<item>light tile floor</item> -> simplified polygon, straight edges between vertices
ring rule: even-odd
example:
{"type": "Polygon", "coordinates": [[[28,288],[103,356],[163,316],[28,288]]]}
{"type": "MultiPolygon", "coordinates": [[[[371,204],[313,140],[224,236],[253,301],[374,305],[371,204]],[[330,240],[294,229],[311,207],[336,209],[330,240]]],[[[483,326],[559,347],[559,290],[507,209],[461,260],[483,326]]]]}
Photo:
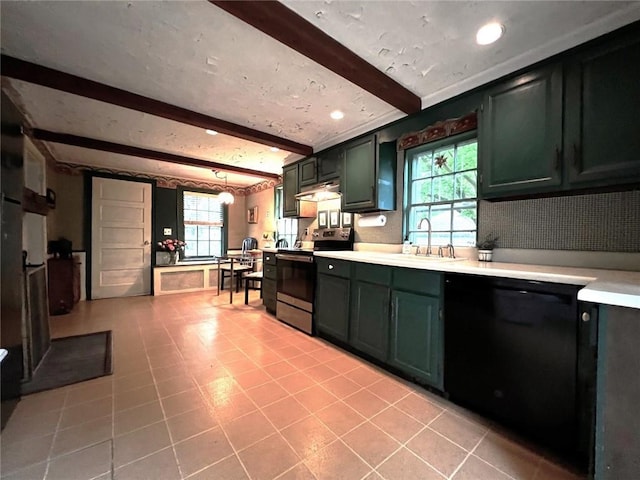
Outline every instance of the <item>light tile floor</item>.
{"type": "Polygon", "coordinates": [[[580,478],[474,415],[414,385],[405,382],[321,340],[296,331],[265,313],[255,291],[250,305],[244,306],[242,295],[230,306],[226,295],[196,294],[104,300],[80,303],[70,315],[50,317],[55,337],[113,329],[114,375],[22,398],[1,437],[1,475],[3,480],[212,479],[301,479],[357,479],[559,480],[580,478]]]}

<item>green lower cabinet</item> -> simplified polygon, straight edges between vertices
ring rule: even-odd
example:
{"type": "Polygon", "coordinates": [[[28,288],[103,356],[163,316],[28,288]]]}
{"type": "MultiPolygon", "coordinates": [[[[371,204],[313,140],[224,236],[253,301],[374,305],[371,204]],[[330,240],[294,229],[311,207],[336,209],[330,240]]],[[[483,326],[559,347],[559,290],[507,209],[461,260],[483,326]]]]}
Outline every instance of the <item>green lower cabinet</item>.
{"type": "Polygon", "coordinates": [[[390,287],[359,281],[354,281],[352,285],[350,329],[349,345],[382,361],[387,361],[388,345],[390,287]]]}
{"type": "Polygon", "coordinates": [[[439,389],[443,388],[442,366],[443,362],[443,327],[440,315],[440,303],[438,298],[394,290],[391,295],[391,320],[390,347],[388,363],[408,374],[439,389]]]}
{"type": "Polygon", "coordinates": [[[316,290],[316,306],[315,310],[316,322],[316,327],[318,332],[326,334],[336,339],[346,342],[348,341],[349,325],[349,291],[350,283],[349,279],[326,275],[319,274],[316,290]]]}

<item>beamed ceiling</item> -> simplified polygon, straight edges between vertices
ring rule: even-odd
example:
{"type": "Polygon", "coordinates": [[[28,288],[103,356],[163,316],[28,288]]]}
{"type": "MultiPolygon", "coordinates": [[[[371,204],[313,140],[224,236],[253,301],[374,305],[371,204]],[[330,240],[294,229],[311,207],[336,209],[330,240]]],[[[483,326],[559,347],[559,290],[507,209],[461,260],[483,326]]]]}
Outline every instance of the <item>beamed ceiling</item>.
{"type": "Polygon", "coordinates": [[[26,115],[31,135],[59,162],[206,181],[216,181],[212,169],[227,171],[229,185],[248,186],[281,173],[282,165],[418,111],[620,27],[640,19],[640,2],[518,1],[490,2],[374,1],[333,1],[233,2],[203,1],[66,1],[0,2],[2,87],[26,115]],[[505,24],[506,35],[494,45],[480,46],[475,43],[475,31],[490,20],[505,24]],[[343,110],[345,117],[337,122],[328,116],[334,110],[343,110]],[[205,128],[219,132],[214,137],[205,133],[205,128]]]}

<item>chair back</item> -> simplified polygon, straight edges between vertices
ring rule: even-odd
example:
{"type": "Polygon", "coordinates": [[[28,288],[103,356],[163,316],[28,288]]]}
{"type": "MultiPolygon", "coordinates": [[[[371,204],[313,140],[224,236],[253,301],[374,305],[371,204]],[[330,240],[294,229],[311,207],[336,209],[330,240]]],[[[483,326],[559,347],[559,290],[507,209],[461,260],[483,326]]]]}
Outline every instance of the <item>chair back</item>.
{"type": "Polygon", "coordinates": [[[242,247],[242,253],[244,253],[250,250],[256,249],[258,246],[258,242],[256,238],[252,237],[248,237],[244,239],[243,238],[242,247]]]}
{"type": "Polygon", "coordinates": [[[288,243],[286,239],[282,238],[281,238],[277,240],[275,246],[277,248],[288,248],[288,243]]]}
{"type": "Polygon", "coordinates": [[[238,260],[238,264],[243,265],[241,266],[253,267],[254,261],[254,256],[250,253],[242,253],[240,258],[238,260]]]}

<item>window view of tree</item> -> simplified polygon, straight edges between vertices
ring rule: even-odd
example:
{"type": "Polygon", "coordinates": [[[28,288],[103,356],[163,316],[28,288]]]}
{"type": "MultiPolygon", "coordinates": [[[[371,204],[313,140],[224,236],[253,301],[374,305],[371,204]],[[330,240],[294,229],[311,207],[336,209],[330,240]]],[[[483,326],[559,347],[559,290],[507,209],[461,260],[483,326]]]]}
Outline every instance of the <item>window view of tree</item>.
{"type": "Polygon", "coordinates": [[[407,172],[407,207],[405,211],[405,220],[406,232],[413,244],[426,245],[428,240],[428,219],[431,224],[433,245],[444,245],[450,243],[456,246],[475,246],[477,225],[477,140],[474,138],[444,145],[440,141],[438,146],[423,145],[406,152],[407,172]]]}

